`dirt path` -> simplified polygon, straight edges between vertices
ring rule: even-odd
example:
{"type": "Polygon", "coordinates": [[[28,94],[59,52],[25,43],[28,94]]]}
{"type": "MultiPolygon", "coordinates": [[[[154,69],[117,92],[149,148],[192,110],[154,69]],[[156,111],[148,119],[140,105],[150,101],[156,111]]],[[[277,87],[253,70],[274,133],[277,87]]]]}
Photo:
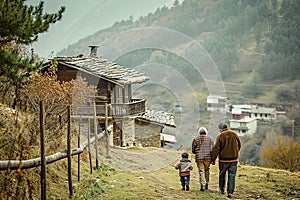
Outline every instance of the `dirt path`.
{"type": "MultiPolygon", "coordinates": [[[[191,175],[191,188],[189,192],[181,190],[179,178],[177,174],[177,170],[174,169],[174,165],[181,157],[182,152],[174,150],[157,148],[135,149],[111,148],[110,153],[111,158],[107,158],[104,156],[106,151],[102,150],[101,152],[102,156],[101,155],[100,161],[113,168],[119,171],[141,174],[142,172],[144,178],[149,181],[154,183],[154,188],[155,192],[159,193],[163,198],[161,199],[198,199],[201,197],[201,193],[199,191],[199,185],[198,172],[197,168],[195,164],[193,154],[190,158],[192,161],[194,169],[191,175]]],[[[211,193],[212,197],[211,199],[217,199],[214,197],[218,192],[218,183],[216,170],[217,166],[213,166],[214,170],[211,171],[211,181],[209,185],[209,191],[205,191],[206,194],[202,197],[206,198],[208,193],[211,193]]]]}
{"type": "Polygon", "coordinates": [[[142,172],[152,172],[157,171],[165,167],[172,167],[180,157],[181,154],[182,153],[174,150],[161,149],[153,148],[130,149],[118,148],[111,148],[109,154],[111,158],[105,158],[105,152],[101,151],[102,156],[99,160],[107,164],[113,168],[119,171],[142,172]]]}
{"type": "MultiPolygon", "coordinates": [[[[174,165],[181,157],[181,151],[159,148],[136,148],[132,149],[114,148],[109,149],[111,158],[106,158],[106,148],[100,150],[100,162],[104,163],[112,168],[116,169],[117,174],[115,178],[121,178],[124,185],[129,186],[121,188],[132,194],[132,187],[135,188],[133,194],[137,191],[143,193],[147,192],[151,196],[156,198],[146,198],[155,200],[158,199],[207,199],[228,199],[225,194],[220,196],[218,186],[218,165],[211,165],[210,176],[209,191],[199,192],[199,179],[198,170],[194,160],[194,154],[189,154],[194,168],[191,173],[190,192],[182,191],[177,169],[175,170],[174,165]],[[139,186],[140,182],[147,186],[139,186]],[[129,176],[129,178],[123,178],[129,176]]],[[[299,199],[300,195],[300,174],[288,172],[289,171],[270,169],[244,165],[239,164],[236,180],[236,188],[232,199],[239,200],[252,200],[256,199],[267,200],[287,200],[292,200],[299,199]]]]}

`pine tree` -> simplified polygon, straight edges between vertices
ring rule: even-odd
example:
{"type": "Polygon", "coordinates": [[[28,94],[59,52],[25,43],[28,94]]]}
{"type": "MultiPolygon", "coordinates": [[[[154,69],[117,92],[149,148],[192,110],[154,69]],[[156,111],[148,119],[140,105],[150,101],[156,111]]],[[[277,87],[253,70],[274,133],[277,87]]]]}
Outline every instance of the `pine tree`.
{"type": "MultiPolygon", "coordinates": [[[[37,6],[26,5],[25,0],[2,0],[0,3],[0,82],[9,82],[11,86],[15,87],[15,98],[18,98],[18,93],[19,85],[29,77],[31,73],[37,70],[41,65],[41,63],[36,63],[32,55],[22,55],[22,46],[30,44],[38,39],[38,34],[42,33],[48,30],[50,25],[55,23],[60,20],[65,9],[64,6],[60,8],[57,13],[51,14],[43,13],[44,7],[44,2],[40,2],[37,6]]],[[[15,101],[13,106],[14,108],[16,103],[15,101]]]]}
{"type": "Polygon", "coordinates": [[[298,78],[300,73],[299,67],[300,45],[300,33],[299,29],[300,23],[300,16],[299,12],[300,6],[300,1],[296,0],[292,0],[288,1],[283,1],[279,11],[280,17],[277,22],[275,27],[272,30],[270,34],[270,41],[267,42],[265,48],[266,53],[266,57],[263,61],[260,70],[263,80],[280,79],[287,79],[294,80],[298,78]],[[268,71],[264,71],[263,67],[264,68],[269,68],[268,71]],[[272,71],[272,77],[269,72],[272,71]],[[267,60],[270,62],[265,62],[267,60]]]}

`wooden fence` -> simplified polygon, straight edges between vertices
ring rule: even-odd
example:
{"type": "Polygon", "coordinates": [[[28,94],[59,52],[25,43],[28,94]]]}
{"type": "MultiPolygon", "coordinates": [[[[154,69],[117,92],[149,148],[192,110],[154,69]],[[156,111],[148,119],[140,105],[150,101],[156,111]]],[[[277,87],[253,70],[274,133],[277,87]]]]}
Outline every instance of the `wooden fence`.
{"type": "MultiPolygon", "coordinates": [[[[25,160],[4,160],[0,161],[0,170],[9,170],[26,169],[33,168],[41,166],[41,199],[44,200],[46,199],[46,165],[57,161],[63,159],[68,158],[68,174],[69,192],[69,196],[72,197],[73,193],[72,187],[71,166],[71,156],[78,155],[78,181],[80,181],[80,155],[84,150],[87,146],[89,151],[90,169],[91,174],[92,172],[92,166],[90,148],[90,144],[94,143],[97,144],[97,141],[105,135],[106,133],[106,137],[108,132],[112,127],[111,125],[110,128],[106,127],[104,131],[98,134],[91,138],[90,135],[90,130],[88,130],[88,140],[80,144],[80,129],[78,136],[78,148],[71,148],[71,119],[70,106],[67,107],[68,113],[68,122],[67,145],[67,150],[62,152],[58,152],[49,156],[45,156],[44,133],[44,109],[43,101],[40,102],[40,138],[41,146],[40,150],[41,152],[41,156],[36,158],[25,160]]],[[[96,156],[96,168],[98,168],[97,155],[96,156]]],[[[94,115],[94,121],[96,125],[96,115],[94,115]]],[[[95,126],[95,133],[97,133],[96,128],[95,126]]],[[[96,150],[97,148],[96,144],[95,146],[96,150]]]]}

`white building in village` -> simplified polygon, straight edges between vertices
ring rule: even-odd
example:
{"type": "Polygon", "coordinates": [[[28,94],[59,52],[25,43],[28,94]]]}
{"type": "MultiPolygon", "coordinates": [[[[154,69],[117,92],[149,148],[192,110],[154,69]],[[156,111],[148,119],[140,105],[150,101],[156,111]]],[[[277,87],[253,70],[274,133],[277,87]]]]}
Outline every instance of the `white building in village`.
{"type": "Polygon", "coordinates": [[[218,95],[210,95],[208,96],[207,97],[207,110],[210,111],[225,111],[226,107],[227,97],[222,96],[218,95]]]}
{"type": "Polygon", "coordinates": [[[257,119],[253,118],[245,118],[247,117],[240,119],[233,119],[229,120],[230,124],[229,125],[231,130],[235,131],[239,136],[249,135],[255,133],[257,129],[257,119]]]}
{"type": "Polygon", "coordinates": [[[255,118],[259,120],[276,120],[277,118],[277,112],[275,108],[268,108],[264,107],[252,106],[252,108],[250,112],[250,118],[255,118]]]}
{"type": "Polygon", "coordinates": [[[242,136],[255,133],[257,128],[257,120],[263,120],[267,121],[276,120],[277,118],[276,109],[274,108],[258,107],[260,106],[243,104],[241,105],[232,105],[231,108],[232,118],[233,119],[229,120],[229,125],[231,129],[235,131],[241,136],[242,136]]]}
{"type": "Polygon", "coordinates": [[[251,111],[252,107],[252,105],[246,104],[239,104],[237,105],[233,105],[229,106],[231,107],[231,111],[232,115],[233,113],[238,114],[246,113],[251,111]]]}

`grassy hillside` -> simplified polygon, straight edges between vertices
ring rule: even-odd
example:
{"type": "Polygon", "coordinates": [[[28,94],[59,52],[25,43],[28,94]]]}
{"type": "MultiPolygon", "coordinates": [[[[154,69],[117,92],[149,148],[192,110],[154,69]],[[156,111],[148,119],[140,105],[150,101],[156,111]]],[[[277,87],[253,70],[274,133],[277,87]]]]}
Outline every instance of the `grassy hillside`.
{"type": "MultiPolygon", "coordinates": [[[[172,150],[160,149],[112,149],[112,159],[105,159],[103,155],[100,160],[104,162],[101,169],[90,175],[85,176],[79,186],[76,190],[75,199],[108,199],[112,200],[123,199],[200,199],[227,199],[225,195],[221,195],[218,190],[218,165],[211,166],[211,180],[209,186],[209,190],[204,192],[199,191],[198,171],[192,156],[190,159],[192,160],[194,169],[191,175],[191,191],[182,191],[178,175],[178,171],[174,169],[173,165],[180,157],[180,152],[172,150]]],[[[300,198],[300,173],[292,173],[282,170],[278,170],[249,166],[239,164],[236,181],[236,188],[233,199],[289,199],[296,199],[300,198]]]]}

